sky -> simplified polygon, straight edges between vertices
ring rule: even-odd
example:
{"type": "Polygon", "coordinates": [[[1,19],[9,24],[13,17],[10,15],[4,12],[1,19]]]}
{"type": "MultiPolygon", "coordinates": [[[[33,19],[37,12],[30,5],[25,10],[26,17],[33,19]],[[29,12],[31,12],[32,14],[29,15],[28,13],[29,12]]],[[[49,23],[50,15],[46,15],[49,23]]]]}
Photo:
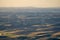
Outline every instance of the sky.
{"type": "Polygon", "coordinates": [[[60,7],[60,0],[0,0],[0,7],[37,7],[41,8],[42,6],[42,8],[51,7],[60,7]]]}

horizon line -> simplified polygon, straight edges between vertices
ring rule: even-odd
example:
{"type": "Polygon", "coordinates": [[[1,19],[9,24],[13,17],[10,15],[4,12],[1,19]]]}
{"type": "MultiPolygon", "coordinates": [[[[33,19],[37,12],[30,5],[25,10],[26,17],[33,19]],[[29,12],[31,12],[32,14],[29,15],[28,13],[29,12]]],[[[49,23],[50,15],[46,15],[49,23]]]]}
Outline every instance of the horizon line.
{"type": "Polygon", "coordinates": [[[0,7],[1,8],[60,8],[60,7],[0,7]]]}

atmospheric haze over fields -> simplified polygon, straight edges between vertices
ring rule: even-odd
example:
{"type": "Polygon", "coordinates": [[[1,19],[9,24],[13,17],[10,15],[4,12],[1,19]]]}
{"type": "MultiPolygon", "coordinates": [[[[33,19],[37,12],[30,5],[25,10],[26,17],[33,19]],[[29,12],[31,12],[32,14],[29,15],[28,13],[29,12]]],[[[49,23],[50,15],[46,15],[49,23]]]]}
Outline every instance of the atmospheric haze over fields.
{"type": "Polygon", "coordinates": [[[54,7],[52,8],[56,7],[60,7],[60,0],[0,0],[0,7],[36,7],[43,8],[47,8],[54,7]]]}

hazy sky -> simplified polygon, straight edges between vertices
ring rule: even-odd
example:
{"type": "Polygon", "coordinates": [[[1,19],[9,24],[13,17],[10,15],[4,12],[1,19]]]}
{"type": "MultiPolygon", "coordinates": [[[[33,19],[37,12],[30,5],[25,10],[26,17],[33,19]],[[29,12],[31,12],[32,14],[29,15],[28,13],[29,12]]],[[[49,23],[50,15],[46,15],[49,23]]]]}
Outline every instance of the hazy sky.
{"type": "Polygon", "coordinates": [[[0,7],[44,7],[42,8],[47,7],[60,7],[60,0],[0,0],[0,7]]]}

